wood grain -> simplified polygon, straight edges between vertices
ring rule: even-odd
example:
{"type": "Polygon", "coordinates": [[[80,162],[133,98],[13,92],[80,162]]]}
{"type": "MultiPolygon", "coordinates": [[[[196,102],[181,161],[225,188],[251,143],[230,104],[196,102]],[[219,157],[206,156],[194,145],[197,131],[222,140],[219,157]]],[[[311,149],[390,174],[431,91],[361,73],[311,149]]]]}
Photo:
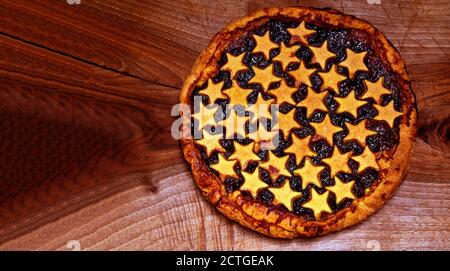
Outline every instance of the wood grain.
{"type": "Polygon", "coordinates": [[[171,108],[178,100],[179,88],[197,56],[215,33],[232,20],[260,8],[277,5],[295,5],[299,1],[126,1],[81,0],[81,5],[68,5],[63,0],[29,1],[24,0],[12,1],[0,0],[0,163],[0,249],[67,250],[66,243],[71,240],[78,240],[83,250],[118,250],[131,249],[176,250],[218,249],[233,250],[259,249],[264,250],[370,250],[374,242],[382,249],[450,249],[450,129],[450,3],[446,1],[382,1],[382,5],[368,5],[366,1],[301,1],[302,5],[321,7],[329,6],[369,21],[386,34],[406,60],[419,106],[419,130],[409,175],[392,199],[377,213],[361,224],[338,233],[310,240],[285,241],[269,239],[230,222],[207,204],[195,187],[177,142],[170,136],[171,108]]]}

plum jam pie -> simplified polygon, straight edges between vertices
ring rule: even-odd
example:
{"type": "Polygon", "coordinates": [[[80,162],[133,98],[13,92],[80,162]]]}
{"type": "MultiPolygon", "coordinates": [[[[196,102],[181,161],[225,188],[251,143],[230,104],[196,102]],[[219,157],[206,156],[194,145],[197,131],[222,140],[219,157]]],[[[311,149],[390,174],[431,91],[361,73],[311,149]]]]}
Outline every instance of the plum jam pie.
{"type": "Polygon", "coordinates": [[[362,221],[377,210],[391,197],[406,175],[416,132],[417,107],[403,59],[384,35],[367,22],[331,9],[290,7],[264,9],[233,22],[213,37],[211,42],[198,58],[181,91],[180,102],[191,109],[191,113],[182,112],[184,135],[180,142],[184,156],[190,165],[195,182],[209,202],[228,218],[244,226],[269,236],[281,238],[311,237],[339,230],[362,221]]]}

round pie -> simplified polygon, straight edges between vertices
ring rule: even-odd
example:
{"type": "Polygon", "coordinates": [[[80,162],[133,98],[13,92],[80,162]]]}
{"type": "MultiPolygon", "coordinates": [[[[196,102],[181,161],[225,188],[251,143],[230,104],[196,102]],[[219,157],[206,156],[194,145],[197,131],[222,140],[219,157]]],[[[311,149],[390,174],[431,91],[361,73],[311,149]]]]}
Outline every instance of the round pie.
{"type": "Polygon", "coordinates": [[[180,100],[185,109],[180,112],[183,121],[181,144],[185,158],[190,165],[196,183],[206,197],[222,214],[244,226],[269,236],[281,238],[308,237],[321,235],[347,227],[363,220],[378,209],[391,197],[406,175],[416,132],[417,107],[403,59],[384,35],[367,22],[331,9],[318,9],[297,7],[263,9],[233,22],[215,36],[196,61],[182,88],[180,100]]]}

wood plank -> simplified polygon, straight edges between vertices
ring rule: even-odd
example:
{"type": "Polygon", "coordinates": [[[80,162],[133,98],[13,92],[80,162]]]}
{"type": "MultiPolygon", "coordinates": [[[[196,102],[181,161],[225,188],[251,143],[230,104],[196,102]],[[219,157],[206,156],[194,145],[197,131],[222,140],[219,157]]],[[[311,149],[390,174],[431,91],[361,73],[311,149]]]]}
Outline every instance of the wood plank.
{"type": "Polygon", "coordinates": [[[213,3],[205,0],[179,1],[100,1],[82,1],[81,5],[68,6],[64,1],[0,1],[0,14],[4,20],[0,24],[0,67],[0,143],[0,152],[17,155],[0,156],[1,176],[8,175],[18,182],[0,187],[0,249],[48,249],[67,250],[66,243],[71,240],[79,241],[82,249],[93,250],[153,249],[158,250],[236,249],[293,250],[359,250],[372,249],[371,243],[379,244],[380,249],[450,249],[450,202],[449,135],[450,113],[450,2],[441,0],[427,1],[382,1],[382,5],[368,5],[366,1],[301,1],[306,6],[330,6],[369,21],[385,33],[405,58],[417,98],[419,110],[419,133],[408,177],[391,200],[376,214],[363,223],[338,233],[310,240],[281,241],[267,238],[228,221],[204,200],[194,184],[177,142],[170,137],[170,125],[174,119],[169,116],[171,106],[178,101],[178,88],[197,56],[214,34],[232,20],[259,8],[278,5],[295,5],[297,1],[222,1],[213,3]],[[86,161],[81,167],[74,167],[78,161],[86,161]]]}
{"type": "MultiPolygon", "coordinates": [[[[199,249],[272,250],[333,250],[338,249],[367,250],[369,241],[374,240],[380,243],[380,249],[394,250],[427,249],[447,249],[450,236],[448,229],[449,217],[444,215],[450,211],[450,183],[429,183],[410,177],[402,185],[394,197],[376,214],[363,223],[338,233],[314,239],[286,241],[267,238],[230,222],[205,202],[195,187],[189,173],[185,172],[168,177],[156,183],[157,193],[149,195],[148,188],[144,186],[138,186],[106,198],[97,203],[72,213],[64,218],[44,226],[24,236],[2,244],[0,249],[23,248],[57,250],[67,250],[66,245],[69,240],[77,240],[84,250],[121,250],[128,249],[151,250],[195,250],[199,249]]],[[[419,141],[419,151],[424,143],[419,141]]],[[[415,167],[418,163],[412,163],[411,168],[415,167]]]]}
{"type": "MultiPolygon", "coordinates": [[[[5,22],[0,25],[0,31],[106,67],[164,84],[179,87],[199,52],[208,44],[211,37],[229,22],[254,10],[272,5],[264,1],[224,1],[216,5],[204,0],[171,2],[165,1],[86,1],[82,4],[71,6],[56,0],[39,2],[20,1],[0,1],[0,14],[5,22]]],[[[304,1],[304,6],[330,6],[367,20],[384,32],[401,51],[409,65],[416,64],[448,61],[450,54],[450,3],[443,1],[383,1],[383,5],[368,5],[366,1],[304,1]]],[[[296,1],[286,1],[278,5],[295,5],[296,1]]]]}
{"type": "MultiPolygon", "coordinates": [[[[89,6],[89,2],[73,6],[67,5],[64,1],[55,0],[51,1],[0,1],[0,14],[2,21],[0,28],[1,32],[35,43],[96,64],[162,84],[180,86],[185,75],[190,69],[190,65],[195,58],[195,54],[181,42],[173,43],[153,32],[144,25],[136,24],[125,17],[120,17],[109,10],[104,10],[95,6],[89,6]]],[[[113,3],[117,1],[109,1],[113,3]]]]}
{"type": "Polygon", "coordinates": [[[0,155],[0,176],[2,176],[0,194],[0,242],[13,236],[14,232],[32,228],[100,199],[104,196],[138,184],[151,183],[151,179],[145,178],[131,182],[125,180],[129,173],[147,172],[183,164],[178,143],[170,136],[170,107],[177,102],[177,90],[150,83],[90,65],[4,36],[0,36],[0,109],[1,115],[0,152],[7,155],[0,155]]]}

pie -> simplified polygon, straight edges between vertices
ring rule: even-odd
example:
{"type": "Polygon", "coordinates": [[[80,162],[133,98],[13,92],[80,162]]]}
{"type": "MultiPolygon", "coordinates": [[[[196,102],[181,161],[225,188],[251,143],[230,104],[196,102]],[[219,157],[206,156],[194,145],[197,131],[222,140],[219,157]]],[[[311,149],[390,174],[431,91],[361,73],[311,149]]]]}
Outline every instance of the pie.
{"type": "Polygon", "coordinates": [[[403,59],[384,35],[367,22],[331,9],[320,9],[297,7],[267,8],[237,20],[215,35],[209,45],[197,59],[181,90],[180,102],[193,112],[182,111],[181,145],[185,159],[190,165],[195,182],[209,202],[230,219],[244,226],[269,236],[280,238],[311,237],[339,230],[362,221],[377,210],[391,197],[406,175],[416,134],[417,107],[403,59]]]}

